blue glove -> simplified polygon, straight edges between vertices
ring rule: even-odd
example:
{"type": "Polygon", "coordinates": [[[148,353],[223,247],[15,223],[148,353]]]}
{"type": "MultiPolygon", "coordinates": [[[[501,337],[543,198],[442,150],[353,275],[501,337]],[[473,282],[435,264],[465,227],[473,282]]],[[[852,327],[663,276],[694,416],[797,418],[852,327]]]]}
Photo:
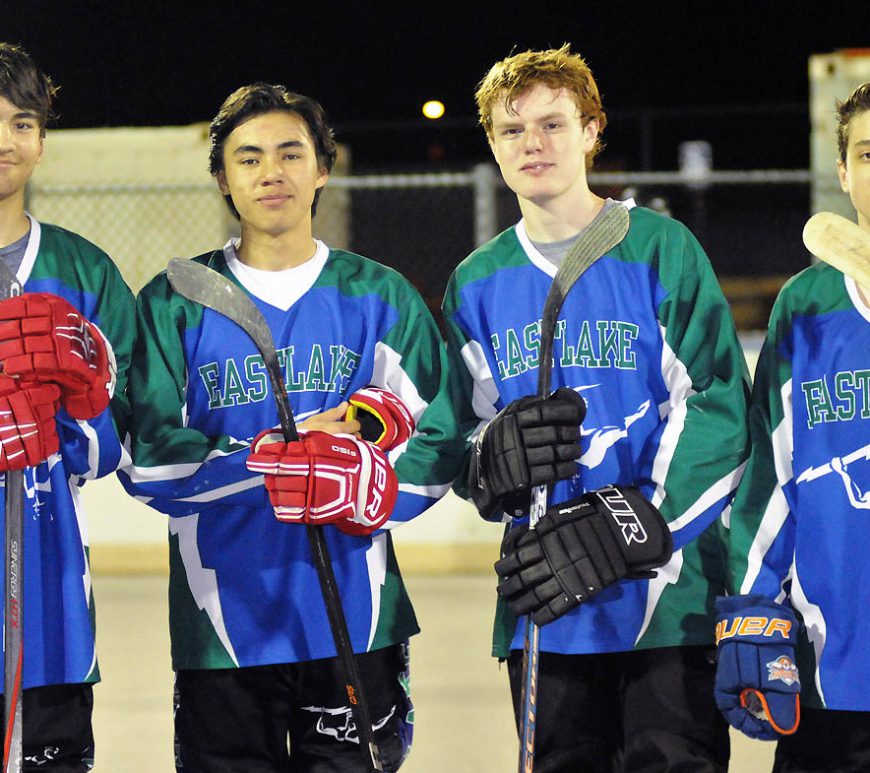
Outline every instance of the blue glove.
{"type": "Polygon", "coordinates": [[[793,611],[759,594],[716,598],[717,615],[716,636],[718,648],[718,662],[714,692],[717,706],[731,725],[751,738],[771,740],[796,732],[800,717],[799,697],[800,685],[795,659],[798,625],[793,611]]]}

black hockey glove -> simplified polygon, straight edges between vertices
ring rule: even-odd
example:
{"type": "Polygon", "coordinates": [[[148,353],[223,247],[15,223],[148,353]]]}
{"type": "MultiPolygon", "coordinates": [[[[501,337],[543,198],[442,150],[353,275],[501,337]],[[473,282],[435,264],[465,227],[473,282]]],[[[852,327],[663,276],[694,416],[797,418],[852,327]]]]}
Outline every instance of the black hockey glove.
{"type": "Polygon", "coordinates": [[[525,397],[512,402],[495,416],[483,430],[473,448],[468,480],[468,487],[475,505],[483,518],[491,520],[501,508],[511,514],[518,500],[528,507],[528,493],[533,487],[573,476],[576,471],[575,460],[582,456],[579,442],[579,427],[586,414],[586,403],[574,390],[562,387],[545,399],[534,396],[525,397]]]}
{"type": "Polygon", "coordinates": [[[608,486],[550,508],[532,531],[525,527],[509,531],[502,544],[502,557],[494,566],[503,579],[497,590],[517,617],[529,613],[536,624],[543,625],[553,621],[618,580],[643,578],[655,576],[651,570],[666,563],[672,555],[673,545],[671,534],[660,512],[643,498],[635,488],[608,486]]]}

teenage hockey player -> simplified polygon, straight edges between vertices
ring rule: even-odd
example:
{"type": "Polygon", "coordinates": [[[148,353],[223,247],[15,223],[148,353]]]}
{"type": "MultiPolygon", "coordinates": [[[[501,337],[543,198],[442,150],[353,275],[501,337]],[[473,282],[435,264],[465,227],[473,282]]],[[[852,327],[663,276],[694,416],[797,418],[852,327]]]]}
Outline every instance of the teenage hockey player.
{"type": "Polygon", "coordinates": [[[176,725],[179,770],[201,772],[366,770],[304,529],[300,521],[323,523],[385,770],[397,770],[409,749],[412,726],[406,640],[419,630],[397,566],[389,529],[418,515],[449,488],[461,460],[462,444],[446,392],[445,354],[436,326],[421,298],[398,273],[357,255],[330,247],[312,237],[312,216],[337,154],[332,131],[318,102],[280,87],[261,83],[241,88],[227,98],[211,125],[211,171],[241,225],[241,238],[195,259],[244,287],[267,320],[277,347],[294,414],[305,432],[300,442],[285,444],[273,430],[278,418],[262,360],[246,335],[232,322],[177,295],[161,274],[139,296],[140,335],[131,375],[131,398],[134,408],[132,489],[170,517],[170,628],[178,700],[176,725]],[[370,442],[354,436],[368,422],[346,415],[348,401],[379,425],[370,442]]]}
{"type": "Polygon", "coordinates": [[[21,48],[0,42],[0,257],[23,285],[24,295],[0,302],[0,472],[24,468],[23,750],[25,771],[85,771],[93,768],[92,684],[100,679],[95,652],[93,605],[85,522],[78,491],[84,480],[104,476],[129,460],[119,441],[126,419],[125,379],[135,332],[134,299],[113,263],[102,251],[76,234],[36,220],[24,210],[25,185],[42,157],[46,123],[50,117],[55,87],[21,48]]]}
{"type": "MultiPolygon", "coordinates": [[[[804,270],[786,284],[775,303],[756,372],[750,416],[752,453],[730,517],[730,552],[734,596],[719,599],[717,701],[729,722],[753,738],[778,739],[774,771],[854,771],[870,769],[870,680],[866,663],[870,637],[862,593],[870,584],[870,524],[865,513],[870,482],[870,381],[870,288],[862,287],[833,267],[821,263],[804,270]]],[[[842,189],[849,194],[859,226],[870,231],[870,84],[863,84],[838,106],[838,172],[842,189]]]]}
{"type": "Polygon", "coordinates": [[[556,391],[547,401],[535,398],[541,313],[553,275],[579,233],[610,207],[631,206],[598,197],[588,187],[586,174],[598,149],[606,120],[595,81],[584,60],[566,47],[521,53],[495,64],[476,91],[480,120],[506,183],[516,193],[523,219],[474,252],[453,273],[445,299],[449,353],[465,399],[461,408],[472,442],[467,488],[485,519],[512,521],[497,568],[502,578],[492,654],[507,661],[515,709],[519,714],[525,620],[515,615],[528,613],[543,626],[537,698],[535,771],[725,770],[729,754],[728,733],[713,700],[713,600],[725,583],[719,517],[729,502],[747,454],[745,417],[749,378],[729,310],[702,249],[685,226],[645,209],[631,208],[629,233],[621,243],[594,263],[569,292],[556,327],[552,381],[556,391]],[[647,569],[670,556],[662,539],[655,555],[613,557],[616,546],[609,538],[598,543],[610,517],[606,503],[627,508],[649,534],[667,522],[676,552],[653,579],[647,569]],[[550,509],[533,532],[524,532],[531,484],[550,483],[550,509]]]}

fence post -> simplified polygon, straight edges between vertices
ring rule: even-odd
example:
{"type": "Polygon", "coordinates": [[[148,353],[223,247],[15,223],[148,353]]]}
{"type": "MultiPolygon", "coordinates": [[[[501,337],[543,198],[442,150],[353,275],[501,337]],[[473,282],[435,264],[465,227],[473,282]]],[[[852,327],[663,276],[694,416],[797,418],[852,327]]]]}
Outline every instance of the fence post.
{"type": "Polygon", "coordinates": [[[498,176],[493,165],[489,163],[482,163],[474,166],[472,171],[474,194],[475,233],[475,247],[480,246],[495,236],[498,230],[496,194],[498,182],[498,176]]]}

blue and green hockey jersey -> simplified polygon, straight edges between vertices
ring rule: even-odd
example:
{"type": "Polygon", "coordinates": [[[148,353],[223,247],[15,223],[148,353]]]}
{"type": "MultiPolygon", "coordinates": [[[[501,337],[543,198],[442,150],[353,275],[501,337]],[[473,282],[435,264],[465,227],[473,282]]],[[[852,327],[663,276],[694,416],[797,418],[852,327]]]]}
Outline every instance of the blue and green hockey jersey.
{"type": "MultiPolygon", "coordinates": [[[[245,469],[251,439],[279,420],[262,358],[244,332],[231,321],[176,294],[162,273],[141,291],[138,300],[139,336],[130,377],[133,466],[123,477],[130,492],[170,517],[170,625],[174,668],[239,667],[310,660],[336,655],[304,527],[276,521],[261,477],[245,469]]],[[[252,295],[272,331],[296,421],[335,406],[361,388],[371,384],[394,392],[409,406],[418,424],[412,439],[389,454],[400,482],[397,505],[385,528],[368,537],[347,536],[331,525],[325,531],[354,650],[360,653],[399,642],[419,630],[394,555],[390,529],[417,516],[447,491],[461,461],[462,443],[447,392],[446,355],[434,321],[420,296],[398,273],[360,256],[318,244],[315,256],[300,269],[308,278],[296,301],[283,309],[252,295]]],[[[194,258],[236,282],[234,246],[194,258]]]]}
{"type": "Polygon", "coordinates": [[[63,297],[99,328],[111,344],[117,363],[118,377],[111,407],[91,421],[73,420],[62,408],[56,417],[60,451],[36,467],[24,470],[24,662],[23,687],[98,682],[92,585],[89,564],[88,533],[79,490],[86,480],[105,476],[130,461],[120,441],[129,411],[125,393],[126,375],[135,336],[135,301],[115,265],[101,250],[78,235],[49,224],[41,224],[31,217],[31,231],[24,257],[17,274],[25,292],[47,292],[63,297]]]}
{"type": "MultiPolygon", "coordinates": [[[[725,560],[720,517],[730,502],[747,457],[746,407],[749,387],[746,365],[726,303],[704,252],[684,225],[642,208],[631,208],[627,238],[592,265],[569,292],[556,325],[552,386],[577,389],[589,408],[581,429],[582,454],[574,478],[555,484],[548,493],[551,505],[608,484],[635,485],[662,511],[671,528],[676,549],[672,559],[653,580],[621,581],[541,630],[541,650],[566,654],[607,652],[713,642],[714,598],[724,588],[725,560]]],[[[471,441],[494,414],[514,399],[536,393],[541,311],[556,268],[531,244],[522,221],[472,253],[453,273],[445,298],[449,356],[461,395],[459,411],[466,435],[471,441]]],[[[496,618],[493,653],[500,657],[522,646],[524,626],[500,604],[496,618]]]]}
{"type": "Polygon", "coordinates": [[[865,665],[870,642],[870,620],[864,607],[865,589],[870,587],[870,396],[870,312],[853,280],[821,263],[803,271],[787,283],[776,301],[756,372],[750,416],[752,453],[730,515],[730,548],[733,593],[758,593],[791,606],[803,624],[799,637],[798,661],[804,705],[834,709],[870,711],[870,673],[865,665]]]}

